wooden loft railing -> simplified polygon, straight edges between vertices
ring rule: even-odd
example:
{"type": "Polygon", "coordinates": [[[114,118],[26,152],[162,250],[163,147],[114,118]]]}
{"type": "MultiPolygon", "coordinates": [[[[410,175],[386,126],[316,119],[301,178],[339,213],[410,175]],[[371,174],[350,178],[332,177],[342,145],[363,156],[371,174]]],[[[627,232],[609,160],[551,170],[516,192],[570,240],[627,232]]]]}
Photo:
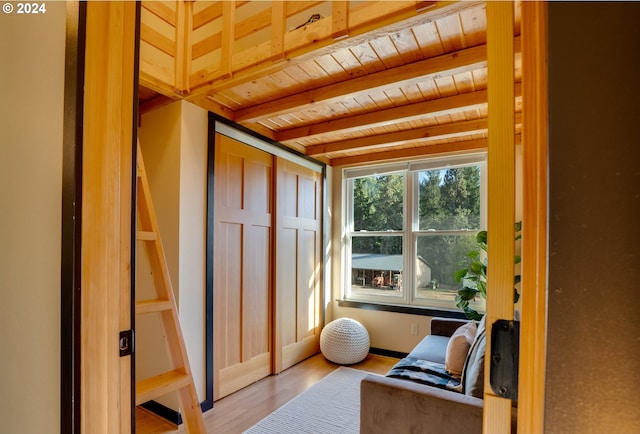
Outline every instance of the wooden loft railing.
{"type": "Polygon", "coordinates": [[[259,77],[279,67],[281,62],[302,59],[326,49],[332,49],[348,36],[353,44],[353,37],[366,38],[379,29],[398,30],[414,23],[428,10],[431,18],[439,13],[446,14],[457,5],[449,2],[408,1],[351,2],[347,1],[167,1],[163,2],[142,0],[141,33],[140,82],[143,86],[175,99],[189,96],[189,100],[196,100],[212,90],[232,85],[235,78],[259,77]],[[320,15],[320,19],[314,21],[315,15],[320,15]]]}

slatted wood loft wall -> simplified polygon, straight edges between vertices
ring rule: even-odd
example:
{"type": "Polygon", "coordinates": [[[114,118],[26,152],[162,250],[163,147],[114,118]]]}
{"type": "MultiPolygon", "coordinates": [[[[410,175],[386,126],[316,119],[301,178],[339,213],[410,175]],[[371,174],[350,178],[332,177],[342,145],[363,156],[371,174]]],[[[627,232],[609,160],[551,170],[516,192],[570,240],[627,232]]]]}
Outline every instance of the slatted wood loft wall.
{"type": "Polygon", "coordinates": [[[240,71],[259,68],[302,54],[306,51],[326,46],[347,35],[367,31],[389,22],[398,22],[434,2],[406,1],[377,2],[322,1],[264,2],[234,1],[142,1],[140,79],[141,85],[164,94],[173,93],[180,95],[188,94],[216,80],[227,78],[240,71]],[[317,12],[322,17],[333,17],[312,32],[304,32],[304,26],[317,12]]]}

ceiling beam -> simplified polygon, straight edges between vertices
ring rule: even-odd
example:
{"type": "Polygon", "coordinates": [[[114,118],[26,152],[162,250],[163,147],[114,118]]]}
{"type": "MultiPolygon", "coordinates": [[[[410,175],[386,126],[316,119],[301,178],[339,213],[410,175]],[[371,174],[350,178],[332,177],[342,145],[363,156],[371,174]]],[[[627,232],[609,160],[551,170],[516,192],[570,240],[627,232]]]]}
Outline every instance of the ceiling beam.
{"type": "MultiPolygon", "coordinates": [[[[486,118],[477,119],[419,128],[338,141],[309,146],[306,149],[306,154],[310,156],[335,152],[340,152],[358,150],[370,150],[392,145],[405,145],[417,142],[425,144],[429,141],[456,138],[477,134],[486,133],[488,126],[488,122],[486,118]]],[[[521,113],[516,114],[516,124],[521,124],[521,113]]]]}
{"type": "Polygon", "coordinates": [[[330,166],[346,166],[383,161],[412,158],[419,156],[454,153],[465,152],[472,150],[481,150],[487,148],[487,139],[470,140],[433,145],[425,145],[416,147],[400,149],[395,149],[373,153],[368,153],[357,155],[344,157],[334,158],[330,160],[330,166]]]}
{"type": "MultiPolygon", "coordinates": [[[[433,155],[452,154],[486,149],[488,145],[487,139],[477,139],[433,145],[425,145],[417,147],[390,150],[372,153],[365,153],[358,155],[335,158],[329,160],[329,165],[333,167],[342,166],[349,166],[361,164],[367,164],[384,161],[408,159],[422,156],[433,155]]],[[[515,134],[515,145],[521,144],[521,134],[515,134]]]]}
{"type": "MultiPolygon", "coordinates": [[[[360,44],[379,36],[407,29],[417,24],[447,16],[475,7],[485,2],[477,0],[457,2],[402,2],[398,1],[390,2],[371,2],[371,5],[364,4],[355,12],[350,14],[351,20],[356,14],[360,17],[351,26],[350,37],[334,41],[331,37],[330,26],[327,26],[327,35],[324,39],[315,31],[316,27],[298,30],[293,32],[292,39],[304,41],[312,37],[313,43],[304,47],[286,52],[286,65],[294,65],[325,54],[347,47],[360,44]],[[382,15],[372,20],[368,6],[372,6],[377,10],[387,11],[382,15]],[[416,8],[416,5],[427,5],[431,7],[416,8]]],[[[192,92],[187,100],[200,100],[205,94],[212,96],[223,90],[228,89],[249,81],[265,77],[281,69],[283,65],[269,57],[256,61],[255,54],[246,57],[253,59],[251,64],[239,65],[230,78],[222,79],[214,74],[203,82],[192,86],[192,92]]]]}
{"type": "MultiPolygon", "coordinates": [[[[234,116],[234,120],[239,123],[249,123],[290,113],[313,109],[314,105],[336,103],[364,92],[382,92],[400,87],[410,86],[442,77],[471,71],[486,67],[486,44],[407,64],[338,83],[329,85],[276,100],[237,111],[234,116]]],[[[515,52],[520,53],[520,36],[514,39],[515,52]]]]}
{"type": "Polygon", "coordinates": [[[406,145],[418,141],[423,141],[426,139],[440,139],[444,137],[456,137],[473,134],[486,132],[487,126],[487,120],[483,118],[475,120],[454,123],[394,132],[338,141],[316,145],[306,147],[306,154],[310,156],[335,152],[342,152],[356,150],[371,150],[377,148],[393,145],[406,145]]]}
{"type": "Polygon", "coordinates": [[[323,135],[352,132],[364,129],[388,125],[400,122],[417,120],[423,118],[450,114],[472,109],[483,108],[487,103],[487,94],[486,90],[474,92],[412,104],[362,114],[348,117],[344,117],[320,123],[284,130],[275,134],[275,139],[284,143],[301,139],[307,139],[323,135]]]}
{"type": "MultiPolygon", "coordinates": [[[[364,129],[386,126],[394,123],[415,121],[423,118],[447,115],[487,107],[487,90],[482,90],[426,101],[421,103],[411,104],[349,117],[344,117],[320,123],[281,131],[274,134],[274,139],[285,144],[300,139],[307,139],[317,136],[348,133],[364,129]]],[[[521,93],[520,88],[520,83],[515,83],[515,94],[519,97],[521,93]]]]}
{"type": "Polygon", "coordinates": [[[316,104],[329,104],[342,101],[348,98],[352,98],[364,92],[382,92],[394,88],[415,85],[421,82],[432,80],[440,76],[447,76],[470,71],[486,67],[486,45],[479,46],[435,57],[385,70],[334,84],[329,85],[262,104],[246,109],[237,111],[234,120],[239,123],[253,122],[290,113],[313,109],[316,104]]]}

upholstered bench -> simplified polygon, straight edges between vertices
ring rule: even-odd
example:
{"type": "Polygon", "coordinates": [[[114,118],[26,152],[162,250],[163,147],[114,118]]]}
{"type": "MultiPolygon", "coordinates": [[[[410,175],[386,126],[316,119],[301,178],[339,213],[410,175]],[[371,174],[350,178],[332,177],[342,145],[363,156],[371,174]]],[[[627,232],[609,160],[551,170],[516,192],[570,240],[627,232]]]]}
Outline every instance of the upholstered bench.
{"type": "MultiPolygon", "coordinates": [[[[469,321],[434,318],[431,323],[431,334],[427,336],[403,359],[394,366],[386,376],[370,374],[363,379],[361,385],[360,433],[366,433],[449,433],[482,434],[484,375],[484,357],[486,338],[484,319],[478,323],[469,321]]],[[[513,431],[515,434],[515,410],[512,419],[513,431]]]]}

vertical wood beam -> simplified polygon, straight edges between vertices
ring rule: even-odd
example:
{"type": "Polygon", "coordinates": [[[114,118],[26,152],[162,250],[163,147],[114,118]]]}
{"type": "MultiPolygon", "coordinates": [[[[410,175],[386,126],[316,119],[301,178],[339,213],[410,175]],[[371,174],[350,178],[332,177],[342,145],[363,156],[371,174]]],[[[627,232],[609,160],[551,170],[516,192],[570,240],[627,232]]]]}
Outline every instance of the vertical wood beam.
{"type": "Polygon", "coordinates": [[[235,0],[228,0],[223,2],[222,25],[221,50],[221,70],[222,78],[229,78],[232,74],[232,64],[233,44],[235,40],[235,24],[236,2],[235,0]]]}
{"type": "Polygon", "coordinates": [[[348,30],[349,8],[349,2],[344,0],[340,1],[331,1],[332,9],[332,38],[335,40],[341,39],[349,36],[348,30]]]}
{"type": "Polygon", "coordinates": [[[284,1],[273,1],[271,11],[272,15],[271,28],[271,53],[274,60],[282,59],[285,57],[284,46],[284,36],[286,32],[286,9],[284,1]]]}
{"type": "Polygon", "coordinates": [[[120,331],[130,327],[131,237],[132,151],[135,122],[133,110],[134,92],[137,6],[135,2],[87,2],[83,152],[82,219],[81,314],[81,433],[94,434],[127,433],[131,431],[131,357],[120,357],[118,344],[120,331]]]}
{"type": "Polygon", "coordinates": [[[175,35],[176,46],[174,62],[175,76],[175,92],[182,95],[190,94],[189,75],[191,69],[192,49],[193,15],[193,1],[176,1],[177,8],[176,12],[175,35]]]}
{"type": "Polygon", "coordinates": [[[515,209],[515,112],[514,85],[514,6],[512,2],[487,2],[487,19],[488,105],[488,233],[487,320],[487,343],[485,355],[485,399],[483,423],[483,432],[492,434],[511,433],[511,401],[496,396],[491,389],[489,382],[489,372],[491,349],[491,326],[498,319],[513,320],[513,290],[515,243],[514,239],[515,209]]]}
{"type": "Polygon", "coordinates": [[[522,281],[522,318],[521,325],[518,412],[518,431],[534,434],[543,433],[544,427],[546,333],[547,279],[547,166],[548,106],[547,53],[547,7],[545,2],[522,2],[522,30],[523,138],[523,177],[528,181],[524,184],[523,199],[522,281]]]}

